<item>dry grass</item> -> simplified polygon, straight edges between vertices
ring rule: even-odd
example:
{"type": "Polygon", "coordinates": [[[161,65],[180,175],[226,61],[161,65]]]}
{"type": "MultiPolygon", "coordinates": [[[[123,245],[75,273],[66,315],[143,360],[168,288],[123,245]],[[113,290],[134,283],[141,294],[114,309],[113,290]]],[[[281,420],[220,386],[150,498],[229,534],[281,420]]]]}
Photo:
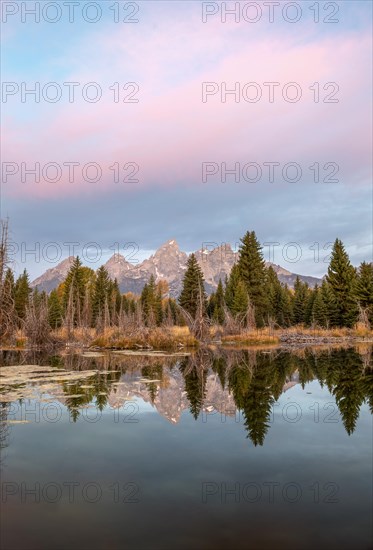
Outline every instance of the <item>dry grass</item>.
{"type": "Polygon", "coordinates": [[[94,338],[96,334],[96,330],[92,328],[74,328],[69,337],[68,330],[64,327],[60,328],[52,331],[52,335],[55,340],[65,342],[70,341],[74,341],[84,343],[88,343],[94,338]]]}
{"type": "Polygon", "coordinates": [[[373,337],[373,331],[372,329],[368,329],[365,325],[361,323],[357,323],[357,324],[354,330],[355,335],[361,337],[373,337]]]}
{"type": "Polygon", "coordinates": [[[222,337],[222,342],[226,344],[231,343],[243,345],[255,346],[260,345],[266,344],[271,344],[275,345],[279,343],[279,337],[274,332],[274,331],[268,328],[264,328],[260,330],[253,330],[240,333],[242,334],[232,335],[227,335],[222,337]]]}
{"type": "Polygon", "coordinates": [[[19,329],[18,329],[15,334],[15,347],[18,349],[23,349],[26,347],[27,343],[27,339],[23,332],[19,329]]]}
{"type": "MultiPolygon", "coordinates": [[[[57,344],[63,344],[67,343],[80,346],[96,346],[102,348],[135,349],[139,347],[150,348],[157,350],[176,350],[182,347],[194,347],[200,345],[187,326],[176,326],[172,327],[143,328],[136,332],[128,334],[116,327],[109,327],[99,336],[94,328],[84,328],[74,329],[70,335],[65,328],[55,329],[51,334],[53,341],[57,344]]],[[[278,345],[282,334],[283,335],[317,338],[336,338],[347,341],[351,338],[364,340],[370,342],[373,338],[373,330],[359,323],[353,329],[341,328],[324,329],[320,328],[306,328],[300,325],[284,329],[273,330],[268,327],[256,330],[246,330],[239,334],[223,335],[223,328],[215,325],[210,328],[210,340],[221,340],[223,345],[251,346],[269,346],[278,345]]],[[[22,331],[18,330],[12,342],[2,343],[2,349],[23,349],[28,346],[28,341],[22,331]]]]}
{"type": "Polygon", "coordinates": [[[16,338],[15,345],[16,348],[20,349],[24,349],[26,345],[27,341],[27,338],[23,337],[19,338],[16,338]]]}
{"type": "MultiPolygon", "coordinates": [[[[69,333],[65,327],[53,330],[51,336],[54,343],[58,345],[69,344],[80,346],[95,346],[103,348],[134,349],[140,347],[149,347],[160,350],[175,350],[182,347],[194,347],[198,345],[198,342],[190,332],[188,327],[184,326],[182,327],[177,326],[173,327],[159,327],[151,329],[144,328],[133,334],[127,334],[116,327],[107,328],[103,333],[98,335],[95,329],[91,328],[75,328],[69,333]]],[[[3,342],[2,349],[26,348],[28,340],[22,332],[18,330],[15,341],[7,343],[3,342]]]]}
{"type": "Polygon", "coordinates": [[[190,331],[188,327],[186,326],[174,326],[169,329],[174,337],[177,338],[186,338],[190,337],[190,331]]]}
{"type": "Polygon", "coordinates": [[[92,340],[91,345],[104,348],[132,349],[138,347],[149,347],[160,350],[173,350],[182,347],[190,347],[197,346],[198,342],[190,333],[188,327],[174,327],[170,328],[159,327],[139,332],[138,335],[126,335],[117,329],[108,329],[101,335],[92,340]]]}
{"type": "Polygon", "coordinates": [[[362,337],[368,337],[373,338],[373,330],[366,327],[362,323],[358,323],[354,328],[335,328],[327,329],[318,327],[316,328],[306,328],[301,325],[297,325],[280,331],[290,335],[294,334],[313,337],[331,337],[335,338],[362,337]]]}

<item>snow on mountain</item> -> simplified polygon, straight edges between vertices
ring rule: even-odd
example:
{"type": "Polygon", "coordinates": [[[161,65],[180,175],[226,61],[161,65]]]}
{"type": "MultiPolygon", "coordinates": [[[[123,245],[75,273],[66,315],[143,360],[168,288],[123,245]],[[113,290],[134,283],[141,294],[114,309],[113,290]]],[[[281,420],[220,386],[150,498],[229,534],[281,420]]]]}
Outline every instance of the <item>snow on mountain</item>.
{"type": "MultiPolygon", "coordinates": [[[[157,281],[165,280],[169,283],[170,295],[177,297],[181,290],[183,277],[186,269],[188,255],[180,249],[176,239],[171,239],[165,243],[152,255],[139,264],[135,265],[127,261],[123,255],[115,254],[106,262],[105,266],[111,278],[117,279],[121,292],[132,292],[139,295],[152,274],[157,281]]],[[[224,282],[238,258],[238,254],[234,252],[229,244],[223,244],[210,250],[205,248],[194,252],[204,275],[206,292],[210,293],[215,290],[220,279],[224,282]]],[[[65,278],[73,259],[72,255],[33,281],[30,285],[49,292],[58,286],[65,278]]],[[[267,266],[272,265],[278,276],[280,281],[293,287],[297,276],[278,265],[267,263],[267,266]]],[[[307,282],[311,287],[320,282],[319,278],[305,276],[299,276],[301,280],[307,282]]]]}

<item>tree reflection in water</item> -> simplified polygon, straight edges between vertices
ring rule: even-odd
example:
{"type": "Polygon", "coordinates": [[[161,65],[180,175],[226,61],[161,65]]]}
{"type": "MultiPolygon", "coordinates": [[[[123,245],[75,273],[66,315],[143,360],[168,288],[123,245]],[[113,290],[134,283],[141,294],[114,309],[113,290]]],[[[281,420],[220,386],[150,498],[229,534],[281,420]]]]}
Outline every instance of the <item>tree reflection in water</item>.
{"type": "MultiPolygon", "coordinates": [[[[346,431],[350,435],[354,432],[362,404],[367,402],[373,414],[373,384],[372,347],[360,348],[331,348],[319,350],[308,348],[293,352],[277,349],[268,351],[242,350],[235,351],[202,349],[186,357],[132,357],[106,353],[92,357],[76,354],[48,356],[7,353],[2,355],[2,364],[31,364],[47,365],[74,371],[97,370],[97,374],[88,379],[62,383],[63,401],[75,422],[78,418],[82,409],[93,403],[101,412],[109,403],[109,397],[117,395],[119,382],[137,397],[145,398],[156,407],[160,392],[167,391],[170,378],[181,375],[181,388],[175,383],[180,394],[185,393],[191,415],[197,420],[208,405],[206,399],[208,378],[212,375],[220,386],[223,394],[233,399],[236,409],[241,413],[248,438],[257,446],[263,444],[270,426],[273,407],[289,384],[299,383],[304,390],[307,383],[316,380],[334,396],[346,431]]],[[[0,402],[0,449],[5,449],[8,433],[8,404],[0,402]]]]}

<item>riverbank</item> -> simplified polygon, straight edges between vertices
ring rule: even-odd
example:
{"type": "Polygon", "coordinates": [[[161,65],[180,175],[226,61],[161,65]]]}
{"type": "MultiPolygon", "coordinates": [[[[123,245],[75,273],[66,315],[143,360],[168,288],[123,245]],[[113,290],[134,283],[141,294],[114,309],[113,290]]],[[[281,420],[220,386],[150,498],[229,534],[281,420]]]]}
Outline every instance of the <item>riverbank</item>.
{"type": "MultiPolygon", "coordinates": [[[[197,348],[202,345],[212,345],[220,347],[249,347],[253,346],[286,347],[299,347],[330,344],[359,343],[373,343],[373,331],[362,327],[357,327],[353,329],[342,328],[326,329],[312,329],[298,326],[287,329],[272,329],[268,328],[248,330],[237,334],[225,335],[222,327],[212,327],[208,338],[201,342],[192,335],[188,327],[164,327],[146,328],[131,334],[127,334],[114,327],[109,328],[99,335],[95,329],[75,329],[69,332],[63,328],[51,332],[50,340],[38,348],[50,347],[55,348],[59,347],[98,350],[137,350],[141,349],[171,351],[175,351],[187,348],[197,348]]],[[[0,345],[0,349],[17,350],[29,349],[27,338],[19,331],[14,342],[5,342],[0,345]]]]}

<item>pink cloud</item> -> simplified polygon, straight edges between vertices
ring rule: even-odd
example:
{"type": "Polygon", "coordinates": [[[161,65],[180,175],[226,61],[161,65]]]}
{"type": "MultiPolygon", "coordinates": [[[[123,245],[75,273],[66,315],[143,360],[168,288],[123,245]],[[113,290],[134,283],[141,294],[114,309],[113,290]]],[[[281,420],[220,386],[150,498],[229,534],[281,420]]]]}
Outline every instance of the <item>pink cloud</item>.
{"type": "Polygon", "coordinates": [[[127,186],[129,191],[154,185],[201,185],[201,163],[205,161],[226,162],[265,161],[295,162],[334,161],[344,165],[346,175],[358,174],[362,180],[368,176],[371,145],[369,116],[367,109],[370,85],[369,69],[371,61],[368,35],[337,36],[308,43],[273,35],[244,41],[241,28],[236,40],[231,28],[216,25],[195,26],[179,23],[165,35],[161,28],[155,30],[146,38],[135,30],[124,39],[120,31],[104,39],[100,34],[96,52],[85,66],[83,58],[71,60],[74,70],[69,80],[83,82],[100,81],[106,94],[100,103],[58,103],[45,109],[37,125],[34,120],[22,123],[9,119],[4,122],[9,134],[3,146],[3,159],[20,163],[77,161],[83,164],[93,161],[102,165],[105,176],[100,184],[81,182],[68,183],[67,172],[59,183],[24,184],[14,178],[9,185],[4,184],[3,193],[11,195],[54,197],[87,193],[111,192],[116,189],[109,167],[116,161],[123,163],[133,161],[140,165],[140,184],[127,186]],[[263,99],[255,104],[244,101],[221,103],[218,93],[202,104],[201,93],[203,81],[227,84],[257,82],[262,87],[263,99]],[[107,87],[115,81],[128,81],[135,72],[140,86],[140,102],[136,104],[115,104],[107,87]],[[263,82],[281,82],[275,97],[280,98],[282,84],[296,81],[302,88],[302,99],[296,104],[279,99],[270,104],[264,96],[268,91],[263,82]],[[322,90],[325,82],[337,82],[339,103],[314,103],[310,85],[320,81],[322,97],[333,89],[322,90]]]}

